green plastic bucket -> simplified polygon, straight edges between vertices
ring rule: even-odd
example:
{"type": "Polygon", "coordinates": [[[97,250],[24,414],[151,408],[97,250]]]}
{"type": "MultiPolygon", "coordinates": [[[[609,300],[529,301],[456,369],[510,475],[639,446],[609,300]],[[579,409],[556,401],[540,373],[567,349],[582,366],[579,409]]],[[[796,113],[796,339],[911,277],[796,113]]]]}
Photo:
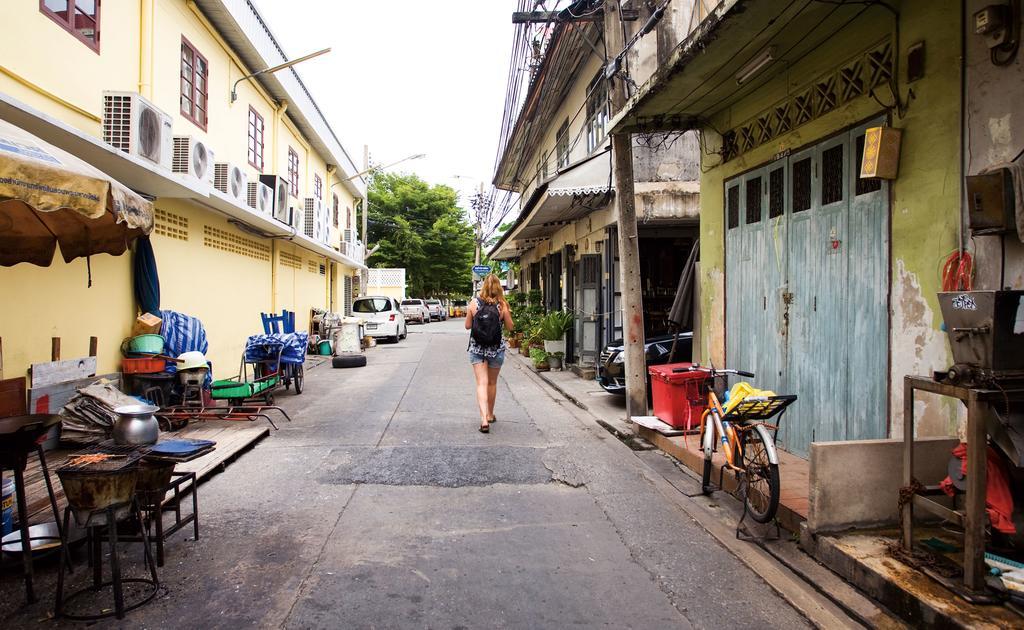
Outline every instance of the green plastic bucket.
{"type": "Polygon", "coordinates": [[[318,351],[319,355],[324,356],[330,356],[332,353],[331,343],[330,340],[321,340],[318,345],[318,351]]]}
{"type": "Polygon", "coordinates": [[[163,352],[165,343],[165,339],[161,335],[153,334],[146,334],[131,338],[129,342],[129,351],[134,353],[159,354],[163,352]]]}

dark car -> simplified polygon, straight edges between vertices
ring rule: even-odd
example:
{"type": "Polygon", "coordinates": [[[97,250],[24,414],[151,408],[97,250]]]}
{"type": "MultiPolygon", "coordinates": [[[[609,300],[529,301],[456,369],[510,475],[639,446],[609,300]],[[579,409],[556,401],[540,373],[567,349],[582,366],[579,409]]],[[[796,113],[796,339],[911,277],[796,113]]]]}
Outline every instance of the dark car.
{"type": "MultiPolygon", "coordinates": [[[[625,395],[626,379],[624,370],[623,339],[617,339],[608,344],[601,353],[598,368],[598,381],[604,390],[612,394],[625,395]]],[[[673,335],[664,335],[650,338],[645,340],[646,366],[659,365],[668,363],[673,340],[673,335]]],[[[692,332],[683,332],[676,335],[678,340],[674,357],[674,362],[683,362],[690,361],[692,354],[692,332]]],[[[650,385],[648,376],[648,390],[650,385]]]]}

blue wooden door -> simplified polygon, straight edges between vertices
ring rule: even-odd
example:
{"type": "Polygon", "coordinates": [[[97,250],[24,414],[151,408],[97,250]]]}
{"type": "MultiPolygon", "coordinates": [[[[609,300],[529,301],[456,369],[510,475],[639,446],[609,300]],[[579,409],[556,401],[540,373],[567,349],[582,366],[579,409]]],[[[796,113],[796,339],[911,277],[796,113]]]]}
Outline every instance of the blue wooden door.
{"type": "Polygon", "coordinates": [[[805,456],[812,441],[878,438],[886,436],[888,340],[888,190],[884,181],[858,179],[864,127],[857,128],[726,182],[726,237],[727,361],[731,367],[755,371],[757,387],[799,395],[799,401],[786,413],[779,436],[780,446],[805,456]]]}

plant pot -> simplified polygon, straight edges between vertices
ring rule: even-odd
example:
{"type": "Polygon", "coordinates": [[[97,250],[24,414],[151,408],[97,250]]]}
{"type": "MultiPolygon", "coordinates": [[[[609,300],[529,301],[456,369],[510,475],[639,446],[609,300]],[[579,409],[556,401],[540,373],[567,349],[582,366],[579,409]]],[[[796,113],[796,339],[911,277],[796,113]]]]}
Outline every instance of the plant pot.
{"type": "Polygon", "coordinates": [[[535,370],[539,372],[544,371],[549,371],[551,365],[547,361],[534,364],[535,370]]]}
{"type": "Polygon", "coordinates": [[[530,347],[526,344],[521,344],[519,347],[520,354],[526,356],[528,356],[530,352],[529,353],[530,347]]]}
{"type": "Polygon", "coordinates": [[[564,337],[561,339],[556,341],[546,340],[543,342],[544,350],[550,354],[558,352],[564,353],[566,348],[566,343],[564,337]]]}
{"type": "Polygon", "coordinates": [[[557,356],[549,356],[548,360],[551,370],[560,371],[562,367],[561,359],[557,356]]]}
{"type": "Polygon", "coordinates": [[[508,338],[507,342],[509,347],[514,349],[519,347],[520,341],[518,337],[513,336],[513,337],[508,338]]]}

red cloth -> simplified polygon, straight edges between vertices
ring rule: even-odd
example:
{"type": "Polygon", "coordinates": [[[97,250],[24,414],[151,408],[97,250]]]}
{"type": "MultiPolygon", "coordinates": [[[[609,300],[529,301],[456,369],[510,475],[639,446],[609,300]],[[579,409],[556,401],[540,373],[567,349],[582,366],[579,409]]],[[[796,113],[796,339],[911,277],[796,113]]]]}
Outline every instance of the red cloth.
{"type": "MultiPolygon", "coordinates": [[[[1009,476],[1002,458],[990,445],[987,450],[986,510],[993,528],[1005,534],[1016,534],[1016,529],[1012,521],[1013,501],[1009,483],[1009,476]]],[[[967,443],[961,443],[952,450],[952,455],[961,460],[961,473],[967,476],[967,443]]],[[[954,493],[953,481],[947,476],[940,484],[943,491],[951,497],[954,493]]]]}

